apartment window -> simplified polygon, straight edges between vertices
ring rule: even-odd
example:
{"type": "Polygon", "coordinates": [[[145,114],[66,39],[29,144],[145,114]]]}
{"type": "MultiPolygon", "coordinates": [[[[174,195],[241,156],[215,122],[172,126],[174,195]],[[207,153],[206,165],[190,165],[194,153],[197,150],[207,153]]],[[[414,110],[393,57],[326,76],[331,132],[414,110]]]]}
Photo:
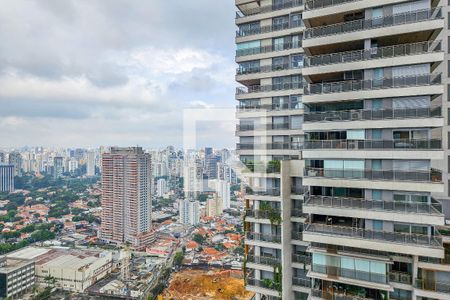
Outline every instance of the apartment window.
{"type": "Polygon", "coordinates": [[[383,231],[383,221],[378,220],[374,220],[372,221],[373,223],[373,230],[376,231],[383,231]]]}
{"type": "MultiPolygon", "coordinates": [[[[450,11],[448,14],[448,19],[446,20],[449,20],[450,18],[450,11]]],[[[450,29],[450,23],[448,23],[448,29],[450,29]]],[[[450,1],[449,0],[449,2],[450,2],[450,1]]]]}
{"type": "Polygon", "coordinates": [[[303,55],[299,54],[301,55],[293,55],[291,58],[292,68],[302,68],[303,66],[303,55]]]}

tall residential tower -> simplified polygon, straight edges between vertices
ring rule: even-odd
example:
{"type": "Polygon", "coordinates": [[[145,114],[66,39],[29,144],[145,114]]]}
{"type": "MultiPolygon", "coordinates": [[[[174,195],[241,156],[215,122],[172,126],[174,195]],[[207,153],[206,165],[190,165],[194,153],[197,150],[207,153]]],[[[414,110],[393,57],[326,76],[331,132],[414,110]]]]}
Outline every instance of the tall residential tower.
{"type": "Polygon", "coordinates": [[[242,161],[248,166],[248,184],[246,200],[246,283],[248,289],[256,292],[258,299],[450,299],[450,241],[444,219],[450,215],[448,204],[449,192],[448,185],[450,136],[448,125],[448,52],[448,2],[424,0],[311,0],[306,2],[291,0],[235,0],[239,11],[237,15],[237,61],[239,65],[237,79],[244,87],[237,90],[239,127],[237,131],[240,141],[237,148],[242,161]]]}
{"type": "Polygon", "coordinates": [[[100,238],[113,243],[130,243],[133,248],[138,249],[144,249],[146,245],[152,242],[154,238],[154,233],[152,232],[151,213],[152,208],[151,193],[151,159],[150,154],[144,153],[142,149],[138,147],[126,148],[119,148],[113,147],[110,152],[102,154],[102,221],[100,234],[100,238]]]}

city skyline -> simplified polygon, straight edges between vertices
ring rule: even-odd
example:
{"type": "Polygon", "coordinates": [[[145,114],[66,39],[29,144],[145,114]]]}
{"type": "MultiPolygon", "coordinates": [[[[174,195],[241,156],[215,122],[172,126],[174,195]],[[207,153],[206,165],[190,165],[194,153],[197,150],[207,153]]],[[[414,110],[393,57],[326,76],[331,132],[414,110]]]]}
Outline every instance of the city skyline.
{"type": "MultiPolygon", "coordinates": [[[[0,12],[0,38],[9,42],[0,46],[0,106],[0,126],[4,129],[1,134],[0,147],[19,147],[25,145],[95,147],[105,145],[157,147],[162,144],[182,146],[182,113],[185,108],[231,107],[234,90],[233,76],[235,68],[233,43],[235,28],[231,21],[234,17],[234,4],[230,1],[213,2],[205,0],[196,1],[195,5],[186,2],[176,3],[177,11],[171,8],[176,4],[173,0],[154,3],[135,1],[116,1],[107,5],[99,0],[88,4],[78,1],[65,1],[64,6],[57,1],[26,3],[22,1],[5,1],[0,12]],[[20,22],[22,18],[27,19],[27,23],[20,22]]],[[[228,124],[212,123],[197,126],[200,146],[232,147],[234,143],[233,128],[228,124]],[[218,132],[224,137],[220,140],[214,139],[218,132]]]]}

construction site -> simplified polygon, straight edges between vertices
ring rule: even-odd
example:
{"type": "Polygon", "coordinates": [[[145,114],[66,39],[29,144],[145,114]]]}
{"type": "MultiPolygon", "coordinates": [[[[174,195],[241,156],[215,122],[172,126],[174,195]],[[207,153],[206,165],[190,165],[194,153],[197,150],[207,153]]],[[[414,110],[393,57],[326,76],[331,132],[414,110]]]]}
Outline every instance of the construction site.
{"type": "Polygon", "coordinates": [[[164,292],[161,299],[166,300],[208,300],[212,299],[223,300],[249,300],[253,297],[253,293],[245,290],[244,281],[241,271],[233,270],[199,270],[187,269],[177,273],[174,273],[168,287],[164,292]]]}

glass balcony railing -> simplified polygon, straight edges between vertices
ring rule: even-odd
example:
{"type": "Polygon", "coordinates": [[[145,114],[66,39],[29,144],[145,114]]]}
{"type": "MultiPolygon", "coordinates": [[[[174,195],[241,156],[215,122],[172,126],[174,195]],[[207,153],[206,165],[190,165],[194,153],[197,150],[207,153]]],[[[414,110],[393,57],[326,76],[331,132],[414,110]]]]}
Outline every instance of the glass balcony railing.
{"type": "Polygon", "coordinates": [[[305,10],[311,10],[323,8],[333,6],[339,5],[352,2],[361,1],[359,0],[309,0],[305,2],[305,10]]]}
{"type": "Polygon", "coordinates": [[[362,19],[346,22],[305,29],[304,33],[304,39],[309,39],[322,37],[365,30],[401,25],[433,20],[442,18],[442,11],[440,6],[432,9],[418,10],[371,19],[362,19]]]}
{"type": "Polygon", "coordinates": [[[303,143],[301,142],[292,142],[290,143],[272,143],[264,144],[242,143],[238,143],[236,149],[239,150],[299,150],[303,149],[303,143]]]}
{"type": "Polygon", "coordinates": [[[291,64],[287,63],[285,64],[276,64],[260,66],[256,66],[247,68],[237,68],[236,71],[236,75],[244,75],[262,73],[274,72],[278,71],[293,70],[300,70],[303,66],[304,65],[300,63],[298,64],[291,64]]]}
{"type": "Polygon", "coordinates": [[[250,286],[254,286],[269,289],[274,289],[270,287],[270,283],[269,285],[266,281],[253,278],[249,277],[246,281],[246,285],[250,286]]]}
{"type": "Polygon", "coordinates": [[[292,209],[291,210],[291,217],[307,217],[307,213],[306,215],[303,211],[303,209],[299,208],[294,208],[292,209]]]}
{"type": "Polygon", "coordinates": [[[258,219],[269,219],[275,215],[276,213],[279,217],[281,215],[281,211],[278,209],[273,209],[272,211],[264,210],[246,210],[246,216],[248,217],[252,217],[258,219]]]}
{"type": "Polygon", "coordinates": [[[300,19],[299,21],[285,22],[285,23],[263,26],[252,28],[244,28],[240,30],[236,31],[236,37],[242,37],[249,36],[266,33],[273,32],[290,29],[302,27],[303,23],[300,19]]]}
{"type": "Polygon", "coordinates": [[[306,194],[304,193],[308,190],[307,187],[303,186],[299,186],[293,185],[291,188],[291,193],[297,195],[301,195],[306,194]]]}
{"type": "Polygon", "coordinates": [[[323,265],[316,264],[312,264],[312,271],[315,272],[332,276],[338,276],[353,279],[384,284],[388,284],[388,280],[386,274],[375,273],[362,271],[354,269],[349,269],[338,267],[323,265]]]}
{"type": "Polygon", "coordinates": [[[257,188],[259,189],[253,188],[254,189],[248,188],[246,191],[247,194],[250,195],[269,196],[279,196],[280,194],[280,188],[257,188]]]}
{"type": "Polygon", "coordinates": [[[297,286],[303,287],[307,287],[310,288],[311,286],[311,279],[309,278],[299,277],[293,276],[292,281],[292,285],[297,286]]]}
{"type": "Polygon", "coordinates": [[[420,86],[438,85],[442,83],[441,73],[437,74],[429,74],[405,76],[397,77],[376,79],[360,80],[352,80],[332,82],[309,84],[304,88],[304,94],[309,95],[348,92],[358,91],[375,90],[396,88],[400,88],[420,86]]]}
{"type": "Polygon", "coordinates": [[[395,139],[393,140],[312,140],[304,141],[304,149],[313,150],[319,149],[350,150],[381,150],[385,149],[394,150],[442,150],[442,141],[439,139],[412,140],[408,139],[395,139]]]}
{"type": "Polygon", "coordinates": [[[265,13],[296,7],[303,5],[303,0],[291,0],[289,1],[282,1],[281,3],[269,5],[255,7],[250,9],[242,10],[236,12],[236,19],[237,19],[248,16],[265,13]]]}
{"type": "Polygon", "coordinates": [[[304,206],[313,207],[324,207],[348,209],[358,209],[380,211],[387,211],[391,212],[419,214],[442,215],[442,205],[435,200],[430,204],[426,203],[412,202],[384,201],[386,200],[368,200],[357,198],[323,196],[311,195],[305,199],[304,206]]]}
{"type": "Polygon", "coordinates": [[[248,255],[247,258],[247,262],[253,263],[266,265],[275,266],[281,263],[281,258],[277,258],[273,257],[262,256],[248,255]]]}
{"type": "Polygon", "coordinates": [[[281,242],[281,235],[265,234],[253,232],[247,232],[246,234],[246,238],[249,240],[262,241],[266,242],[279,243],[281,242]]]}
{"type": "Polygon", "coordinates": [[[302,89],[303,87],[303,83],[301,82],[291,82],[287,83],[271,85],[261,85],[246,87],[240,87],[236,88],[236,95],[248,94],[253,93],[261,93],[275,91],[279,91],[297,89],[302,89]]]}
{"type": "Polygon", "coordinates": [[[306,225],[305,232],[309,233],[332,236],[341,236],[347,238],[363,239],[402,244],[408,244],[434,248],[442,248],[442,237],[440,236],[417,234],[394,232],[375,231],[344,226],[328,225],[315,223],[311,223],[306,225]]]}
{"type": "Polygon", "coordinates": [[[236,50],[236,57],[246,56],[251,55],[262,54],[266,53],[282,51],[286,50],[295,49],[302,47],[302,43],[303,42],[300,41],[296,42],[291,42],[280,44],[249,48],[245,49],[240,49],[236,50]]]}
{"type": "Polygon", "coordinates": [[[415,284],[416,288],[423,290],[425,290],[434,292],[445,293],[450,294],[450,283],[448,282],[430,280],[418,279],[416,279],[415,284]]]}
{"type": "Polygon", "coordinates": [[[302,254],[293,254],[292,257],[292,261],[296,263],[310,264],[311,262],[311,256],[302,254]]]}
{"type": "Polygon", "coordinates": [[[340,178],[351,179],[381,180],[400,181],[434,182],[442,182],[442,173],[440,170],[434,169],[424,171],[420,170],[380,170],[368,169],[364,170],[352,169],[327,169],[321,168],[305,167],[305,176],[310,177],[340,178]]]}
{"type": "Polygon", "coordinates": [[[341,293],[337,292],[325,291],[317,289],[312,289],[311,291],[311,295],[318,298],[323,299],[344,300],[373,300],[373,298],[365,298],[347,293],[341,293]]]}
{"type": "Polygon", "coordinates": [[[302,103],[298,102],[293,102],[291,103],[286,103],[278,104],[266,105],[238,106],[236,107],[237,111],[241,112],[252,111],[258,111],[262,110],[271,111],[290,110],[303,109],[303,107],[302,103]]]}
{"type": "Polygon", "coordinates": [[[425,41],[425,42],[396,45],[383,47],[358,50],[312,56],[305,57],[304,62],[304,67],[311,67],[334,64],[340,64],[350,62],[365,61],[377,59],[398,57],[422,54],[442,51],[441,41],[425,41]]]}
{"type": "Polygon", "coordinates": [[[428,107],[422,108],[408,108],[386,109],[379,109],[377,110],[367,109],[335,111],[319,112],[306,112],[304,115],[304,123],[321,122],[329,122],[350,121],[373,120],[405,119],[440,117],[442,116],[442,111],[441,107],[436,107],[432,108],[428,107]]]}
{"type": "Polygon", "coordinates": [[[290,129],[290,124],[288,123],[276,123],[271,124],[259,124],[255,125],[239,124],[236,127],[236,131],[245,131],[264,130],[275,130],[290,129]]]}

